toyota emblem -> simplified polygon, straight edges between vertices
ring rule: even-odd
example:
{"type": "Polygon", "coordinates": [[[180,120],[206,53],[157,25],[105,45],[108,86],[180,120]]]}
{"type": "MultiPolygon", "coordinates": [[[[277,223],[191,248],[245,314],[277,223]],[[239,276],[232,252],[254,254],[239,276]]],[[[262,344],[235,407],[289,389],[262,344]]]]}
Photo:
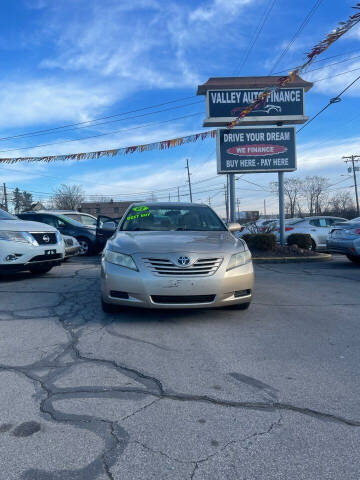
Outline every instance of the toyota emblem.
{"type": "Polygon", "coordinates": [[[190,258],[186,256],[180,256],[177,261],[179,265],[184,266],[188,266],[190,263],[190,258]]]}
{"type": "Polygon", "coordinates": [[[50,239],[51,238],[47,235],[43,235],[43,236],[42,238],[45,243],[49,243],[50,239]]]}

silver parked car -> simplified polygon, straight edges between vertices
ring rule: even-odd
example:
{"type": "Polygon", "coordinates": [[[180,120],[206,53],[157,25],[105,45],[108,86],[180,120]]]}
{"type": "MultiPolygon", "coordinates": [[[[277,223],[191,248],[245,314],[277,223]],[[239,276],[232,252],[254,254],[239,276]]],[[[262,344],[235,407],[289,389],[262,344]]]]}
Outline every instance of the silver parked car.
{"type": "MultiPolygon", "coordinates": [[[[327,246],[326,245],[327,238],[330,231],[336,224],[348,221],[347,220],[339,217],[323,216],[314,216],[312,217],[308,217],[286,220],[285,225],[285,240],[287,241],[288,236],[292,234],[309,234],[311,237],[313,250],[326,250],[327,246]]],[[[279,236],[279,228],[276,228],[277,235],[279,236]]]]}
{"type": "Polygon", "coordinates": [[[104,311],[111,312],[114,305],[122,305],[153,308],[198,308],[236,305],[243,310],[251,303],[254,280],[254,276],[251,255],[244,240],[235,238],[231,231],[241,227],[237,224],[230,224],[228,229],[212,209],[205,205],[181,203],[143,203],[130,206],[113,236],[109,239],[102,256],[101,276],[102,304],[104,311]]]}
{"type": "Polygon", "coordinates": [[[70,257],[79,255],[81,251],[81,247],[79,243],[76,238],[68,235],[62,235],[63,241],[64,241],[65,251],[65,256],[63,260],[65,261],[69,259],[70,257]]]}
{"type": "Polygon", "coordinates": [[[357,264],[360,264],[360,217],[359,217],[345,223],[337,225],[333,228],[329,234],[327,242],[327,248],[330,252],[342,254],[346,255],[348,259],[357,264]]]}

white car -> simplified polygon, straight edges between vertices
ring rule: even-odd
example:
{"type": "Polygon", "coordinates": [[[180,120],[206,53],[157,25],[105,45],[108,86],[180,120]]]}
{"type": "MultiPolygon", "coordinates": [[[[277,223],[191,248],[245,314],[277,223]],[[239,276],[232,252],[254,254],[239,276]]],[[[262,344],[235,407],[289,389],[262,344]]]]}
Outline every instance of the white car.
{"type": "MultiPolygon", "coordinates": [[[[326,242],[330,231],[336,224],[348,221],[343,218],[327,216],[312,216],[314,217],[309,217],[293,219],[288,219],[285,223],[285,240],[287,243],[287,238],[292,234],[309,234],[311,237],[313,250],[326,250],[327,246],[326,242]]],[[[279,238],[279,228],[277,228],[275,232],[279,238]]]]}
{"type": "Polygon", "coordinates": [[[0,209],[0,273],[28,270],[33,273],[47,273],[53,267],[60,264],[65,254],[64,242],[59,232],[53,227],[38,222],[24,221],[0,209]]]}

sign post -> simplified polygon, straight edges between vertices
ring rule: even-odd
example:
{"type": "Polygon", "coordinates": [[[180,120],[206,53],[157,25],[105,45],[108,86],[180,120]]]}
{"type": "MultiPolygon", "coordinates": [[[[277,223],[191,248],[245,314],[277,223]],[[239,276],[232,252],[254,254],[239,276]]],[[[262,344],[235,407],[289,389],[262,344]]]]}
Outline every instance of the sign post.
{"type": "Polygon", "coordinates": [[[217,129],[217,170],[219,174],[227,174],[229,188],[230,210],[230,221],[235,219],[235,173],[255,173],[278,172],[279,197],[280,239],[282,246],[285,240],[284,185],[284,172],[291,172],[296,170],[295,128],[287,125],[302,124],[309,120],[305,113],[304,102],[305,92],[312,88],[313,84],[302,79],[298,75],[294,75],[288,85],[276,87],[276,85],[283,85],[281,76],[233,77],[211,77],[203,84],[198,86],[197,95],[204,95],[206,99],[206,117],[203,122],[204,127],[210,126],[225,127],[217,129]],[[240,119],[241,114],[250,105],[256,106],[240,119]],[[267,88],[269,93],[263,101],[259,100],[267,88]],[[233,127],[234,122],[239,123],[240,127],[233,127]]]}
{"type": "Polygon", "coordinates": [[[228,174],[229,180],[229,189],[230,209],[230,222],[235,222],[236,210],[235,186],[235,174],[233,173],[228,174]]]}
{"type": "Polygon", "coordinates": [[[279,170],[278,175],[278,185],[279,207],[279,215],[280,243],[283,247],[285,244],[285,218],[284,197],[284,172],[279,170]]]}

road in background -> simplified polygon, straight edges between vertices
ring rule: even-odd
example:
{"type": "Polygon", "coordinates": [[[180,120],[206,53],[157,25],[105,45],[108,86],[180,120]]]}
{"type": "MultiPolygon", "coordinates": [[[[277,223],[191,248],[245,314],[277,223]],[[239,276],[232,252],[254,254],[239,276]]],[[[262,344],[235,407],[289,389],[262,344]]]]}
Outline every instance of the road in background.
{"type": "Polygon", "coordinates": [[[20,274],[0,281],[0,460],[2,476],[8,480],[69,480],[110,479],[229,480],[328,479],[357,480],[360,467],[359,450],[360,435],[359,378],[360,351],[359,294],[360,269],[342,257],[337,257],[334,262],[256,265],[256,292],[253,304],[248,311],[227,310],[169,311],[130,310],[116,315],[104,315],[100,306],[98,258],[76,258],[42,277],[20,274]]]}

